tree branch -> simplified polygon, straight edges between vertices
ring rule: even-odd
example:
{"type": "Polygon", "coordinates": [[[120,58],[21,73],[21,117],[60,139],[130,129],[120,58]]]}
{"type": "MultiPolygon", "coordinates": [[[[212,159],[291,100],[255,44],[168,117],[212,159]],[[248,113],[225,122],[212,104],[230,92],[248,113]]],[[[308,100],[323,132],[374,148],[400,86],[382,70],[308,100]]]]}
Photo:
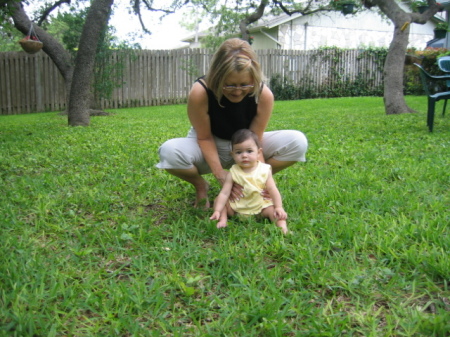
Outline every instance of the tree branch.
{"type": "Polygon", "coordinates": [[[241,21],[239,25],[242,36],[242,39],[247,40],[248,40],[248,33],[247,26],[254,22],[258,20],[263,16],[265,8],[268,4],[268,0],[261,0],[260,4],[255,11],[247,17],[241,21]]]}
{"type": "Polygon", "coordinates": [[[38,21],[37,25],[39,26],[43,25],[42,24],[47,18],[52,11],[63,4],[64,3],[70,4],[71,2],[71,0],[59,0],[49,7],[44,10],[38,21]]]}
{"type": "Polygon", "coordinates": [[[324,6],[320,6],[315,9],[310,9],[312,4],[313,0],[309,0],[304,8],[290,10],[285,6],[284,6],[282,1],[277,0],[273,0],[274,5],[278,7],[286,14],[290,16],[294,14],[299,13],[303,15],[309,15],[314,14],[320,12],[324,12],[335,11],[336,9],[331,7],[330,5],[324,6]]]}
{"type": "Polygon", "coordinates": [[[149,0],[142,0],[143,4],[144,3],[148,10],[158,12],[162,12],[166,14],[171,14],[175,12],[172,10],[165,9],[153,8],[149,2],[147,1],[149,0]]]}
{"type": "Polygon", "coordinates": [[[294,13],[290,11],[283,5],[283,3],[281,1],[273,0],[273,3],[281,9],[282,9],[283,12],[289,15],[291,15],[294,13]]]}
{"type": "MultiPolygon", "coordinates": [[[[151,33],[146,27],[142,18],[142,15],[140,7],[141,5],[141,0],[134,0],[133,6],[133,10],[136,15],[137,15],[141,26],[144,31],[145,32],[150,34],[151,33]]],[[[174,13],[174,11],[170,10],[154,8],[151,5],[148,1],[149,0],[142,0],[142,2],[148,10],[155,12],[163,12],[165,15],[174,13]]]]}

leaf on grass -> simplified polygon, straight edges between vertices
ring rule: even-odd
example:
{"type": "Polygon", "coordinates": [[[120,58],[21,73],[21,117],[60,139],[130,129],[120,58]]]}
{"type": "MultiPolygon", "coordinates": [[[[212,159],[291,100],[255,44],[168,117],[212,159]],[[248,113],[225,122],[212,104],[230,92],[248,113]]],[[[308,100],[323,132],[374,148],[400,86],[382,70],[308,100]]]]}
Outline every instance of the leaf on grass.
{"type": "Polygon", "coordinates": [[[75,255],[80,257],[83,256],[90,255],[88,254],[92,253],[93,249],[89,248],[85,248],[87,249],[76,250],[72,250],[72,251],[75,255]]]}
{"type": "Polygon", "coordinates": [[[131,240],[133,239],[132,234],[126,233],[124,233],[119,237],[123,240],[131,240]]]}
{"type": "Polygon", "coordinates": [[[187,285],[183,282],[178,282],[179,285],[184,294],[185,295],[189,297],[193,295],[194,295],[195,291],[196,291],[194,287],[185,286],[187,285]]]}

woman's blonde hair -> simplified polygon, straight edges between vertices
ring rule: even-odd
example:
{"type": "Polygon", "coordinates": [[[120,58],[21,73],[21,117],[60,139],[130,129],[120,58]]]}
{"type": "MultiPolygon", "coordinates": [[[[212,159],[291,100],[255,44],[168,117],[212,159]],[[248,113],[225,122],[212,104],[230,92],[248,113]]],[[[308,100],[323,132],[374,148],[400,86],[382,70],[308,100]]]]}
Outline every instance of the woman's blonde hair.
{"type": "Polygon", "coordinates": [[[256,54],[247,41],[237,38],[232,38],[223,42],[212,58],[211,65],[206,75],[205,79],[207,86],[215,95],[220,104],[220,102],[223,96],[223,89],[226,78],[233,72],[248,71],[252,77],[254,82],[254,87],[251,96],[255,97],[256,102],[258,102],[264,77],[256,54]]]}

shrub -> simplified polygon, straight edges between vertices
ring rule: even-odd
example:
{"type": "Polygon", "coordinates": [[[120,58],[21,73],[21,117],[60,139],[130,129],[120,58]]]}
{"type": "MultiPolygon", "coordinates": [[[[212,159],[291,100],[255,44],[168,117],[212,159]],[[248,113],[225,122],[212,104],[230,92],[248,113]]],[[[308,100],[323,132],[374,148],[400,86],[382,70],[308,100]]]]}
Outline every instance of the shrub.
{"type": "MultiPolygon", "coordinates": [[[[437,67],[437,59],[450,53],[446,48],[427,48],[422,51],[411,49],[407,50],[407,60],[410,60],[405,64],[404,81],[405,90],[404,91],[406,95],[423,95],[424,91],[420,80],[418,67],[413,64],[418,63],[428,72],[433,75],[442,75],[442,71],[437,67]]],[[[442,91],[445,89],[445,82],[437,83],[436,91],[442,91]]]]}
{"type": "MultiPolygon", "coordinates": [[[[295,82],[279,74],[272,76],[269,83],[276,100],[292,100],[308,98],[328,97],[383,96],[384,89],[382,84],[377,85],[375,79],[361,72],[351,79],[349,75],[343,75],[342,66],[343,49],[327,47],[317,50],[317,56],[332,62],[329,72],[329,79],[316,89],[310,85],[314,82],[310,79],[304,77],[300,82],[295,82]],[[330,54],[323,53],[325,50],[329,51],[330,49],[334,52],[330,54]]],[[[421,64],[425,70],[434,75],[442,74],[437,65],[437,59],[445,55],[450,55],[450,51],[442,48],[428,48],[420,52],[414,49],[408,50],[405,59],[404,82],[404,93],[408,95],[423,95],[424,93],[419,75],[419,69],[413,63],[417,63],[421,64]]],[[[361,51],[358,60],[366,58],[373,58],[376,62],[378,70],[382,74],[387,52],[387,48],[368,48],[361,51]]],[[[438,84],[437,90],[445,90],[445,82],[438,84]]]]}

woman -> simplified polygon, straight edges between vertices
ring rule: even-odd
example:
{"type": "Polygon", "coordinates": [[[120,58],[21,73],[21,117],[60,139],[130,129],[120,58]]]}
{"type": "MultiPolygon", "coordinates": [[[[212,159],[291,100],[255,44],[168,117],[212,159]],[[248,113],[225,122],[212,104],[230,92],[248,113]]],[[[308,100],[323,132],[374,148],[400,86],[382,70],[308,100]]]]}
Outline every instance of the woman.
{"type": "MultiPolygon", "coordinates": [[[[208,184],[202,175],[212,173],[222,186],[228,173],[227,169],[233,165],[230,139],[234,132],[240,129],[249,129],[255,133],[261,141],[263,153],[258,160],[271,164],[273,174],[300,161],[306,161],[307,140],[303,133],[293,130],[265,132],[272,113],[274,98],[272,92],[263,82],[263,75],[255,53],[247,42],[236,37],[225,41],[214,55],[207,75],[195,82],[189,94],[187,107],[189,120],[192,126],[186,138],[179,138],[168,140],[159,149],[160,161],[156,166],[192,184],[196,191],[195,208],[204,202],[206,208],[211,207],[207,196],[208,184]]],[[[231,194],[230,200],[238,199],[242,195],[241,186],[235,185],[231,194]]]]}

